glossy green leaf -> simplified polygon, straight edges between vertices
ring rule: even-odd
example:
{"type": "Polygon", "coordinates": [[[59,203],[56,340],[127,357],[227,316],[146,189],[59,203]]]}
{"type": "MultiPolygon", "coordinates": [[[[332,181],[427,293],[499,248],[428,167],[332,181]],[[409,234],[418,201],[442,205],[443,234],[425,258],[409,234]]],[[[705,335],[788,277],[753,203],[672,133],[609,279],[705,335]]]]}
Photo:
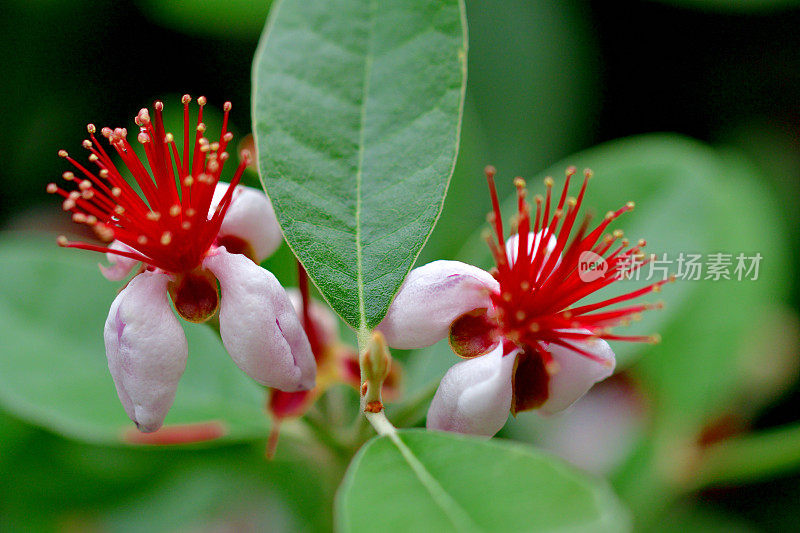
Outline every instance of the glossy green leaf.
{"type": "Polygon", "coordinates": [[[271,198],[287,240],[328,302],[350,325],[359,330],[373,327],[381,320],[438,218],[456,158],[466,74],[466,42],[463,5],[457,0],[336,0],[285,0],[274,5],[254,62],[254,127],[262,181],[271,198]]]}
{"type": "MultiPolygon", "coordinates": [[[[10,412],[25,420],[71,437],[92,442],[113,443],[135,438],[138,434],[120,404],[106,362],[102,331],[109,307],[120,285],[102,279],[95,264],[105,258],[99,254],[58,248],[52,240],[39,237],[21,239],[5,236],[0,243],[0,264],[4,274],[0,280],[0,336],[0,404],[10,412]]],[[[263,409],[264,395],[262,388],[243,374],[230,359],[216,336],[208,327],[183,323],[189,344],[189,359],[186,372],[180,382],[175,402],[164,424],[206,424],[213,434],[221,433],[220,442],[263,437],[269,430],[263,409]]]]}
{"type": "Polygon", "coordinates": [[[336,508],[338,529],[342,532],[469,531],[565,531],[620,532],[629,529],[628,515],[608,487],[598,480],[584,474],[555,458],[521,445],[499,440],[486,440],[445,433],[408,430],[393,436],[378,437],[367,443],[353,460],[337,496],[336,508]]]}

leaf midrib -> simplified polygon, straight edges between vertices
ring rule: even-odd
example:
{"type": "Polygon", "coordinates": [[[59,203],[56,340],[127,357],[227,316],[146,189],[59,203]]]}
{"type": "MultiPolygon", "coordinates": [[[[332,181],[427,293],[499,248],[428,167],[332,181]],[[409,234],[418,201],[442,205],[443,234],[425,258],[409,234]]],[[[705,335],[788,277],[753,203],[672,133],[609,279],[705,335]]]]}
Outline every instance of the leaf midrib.
{"type": "Polygon", "coordinates": [[[388,436],[419,481],[431,496],[434,502],[440,507],[451,523],[455,526],[458,531],[482,531],[462,506],[452,498],[402,440],[397,432],[393,430],[388,436]]]}
{"type": "Polygon", "coordinates": [[[369,0],[369,7],[367,12],[369,17],[369,29],[364,64],[363,88],[360,108],[359,127],[359,147],[356,178],[356,200],[355,227],[357,274],[357,281],[359,313],[359,331],[361,335],[365,335],[367,322],[363,278],[363,254],[361,236],[362,181],[366,139],[366,131],[367,101],[369,92],[373,58],[373,44],[375,24],[375,0],[369,0]]]}

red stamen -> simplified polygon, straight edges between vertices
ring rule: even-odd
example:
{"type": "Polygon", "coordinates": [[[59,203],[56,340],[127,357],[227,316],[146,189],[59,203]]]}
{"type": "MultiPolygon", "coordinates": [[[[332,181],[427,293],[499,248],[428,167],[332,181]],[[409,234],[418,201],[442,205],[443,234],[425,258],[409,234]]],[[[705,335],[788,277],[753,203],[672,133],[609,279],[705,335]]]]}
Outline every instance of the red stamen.
{"type": "Polygon", "coordinates": [[[641,304],[606,310],[610,306],[659,290],[663,284],[674,281],[674,277],[651,284],[646,287],[596,303],[570,309],[576,302],[618,280],[623,267],[627,267],[626,272],[635,272],[650,260],[642,257],[643,240],[631,248],[619,230],[602,236],[611,222],[634,207],[633,202],[607,214],[595,228],[590,229],[590,217],[585,216],[576,230],[575,226],[592,172],[587,169],[577,198],[568,197],[570,180],[576,171],[574,167],[567,169],[565,184],[551,214],[553,179],[545,178],[546,193],[544,199],[536,196],[536,215],[531,228],[530,206],[526,200],[525,182],[520,178],[516,178],[518,238],[515,260],[512,265],[506,251],[498,200],[494,180],[495,170],[488,166],[486,172],[493,208],[490,218],[496,238],[485,236],[497,265],[494,274],[500,285],[499,292],[491,295],[494,308],[492,315],[498,324],[498,331],[508,345],[505,352],[510,353],[516,347],[539,354],[546,366],[555,364],[546,347],[551,344],[567,348],[602,364],[609,364],[582,345],[595,339],[653,342],[654,336],[624,336],[612,334],[606,329],[638,319],[641,312],[660,306],[649,304],[641,304]],[[606,263],[606,270],[595,279],[582,280],[580,267],[583,252],[592,252],[606,263]],[[621,246],[613,247],[621,239],[621,246]]]}
{"type": "Polygon", "coordinates": [[[228,156],[224,149],[233,137],[227,130],[230,103],[224,103],[225,117],[219,142],[210,143],[204,136],[205,127],[202,123],[202,109],[206,102],[204,97],[198,98],[199,110],[193,150],[188,106],[191,99],[187,94],[181,99],[184,106],[184,131],[183,154],[179,154],[173,135],[165,130],[163,119],[163,103],[155,102],[152,119],[148,110],[142,109],[134,119],[139,128],[138,140],[143,146],[147,166],[138,158],[127,138],[127,129],[102,128],[101,132],[128,169],[141,190],[141,196],[122,176],[107,151],[100,146],[95,135],[96,129],[92,123],[87,126],[90,138],[82,143],[90,153],[89,158],[99,169],[95,173],[63,151],[58,152],[86,178],[79,181],[72,172],[64,172],[63,180],[76,183],[77,189],[70,192],[54,184],[48,185],[47,191],[64,197],[64,209],[72,213],[74,222],[91,225],[105,241],[115,239],[132,248],[135,252],[123,251],[87,243],[60,241],[63,246],[119,255],[137,260],[172,273],[187,273],[197,268],[216,239],[222,221],[231,203],[233,193],[249,160],[249,154],[244,154],[230,186],[216,210],[209,216],[213,194],[228,156]]]}

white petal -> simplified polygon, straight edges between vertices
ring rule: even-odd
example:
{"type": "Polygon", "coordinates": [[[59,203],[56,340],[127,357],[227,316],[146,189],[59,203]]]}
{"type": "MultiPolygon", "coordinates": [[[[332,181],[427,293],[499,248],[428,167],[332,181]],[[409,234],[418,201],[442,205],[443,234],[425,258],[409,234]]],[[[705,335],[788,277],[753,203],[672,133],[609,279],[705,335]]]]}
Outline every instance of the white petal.
{"type": "MultiPolygon", "coordinates": [[[[109,267],[102,264],[98,265],[102,275],[111,281],[118,281],[124,279],[139,262],[137,260],[111,253],[106,253],[106,257],[109,263],[109,267]]],[[[108,247],[112,249],[130,252],[134,250],[120,241],[114,240],[108,247]]]]}
{"type": "Polygon", "coordinates": [[[215,274],[221,284],[220,331],[223,343],[236,364],[246,373],[261,384],[288,392],[311,389],[315,384],[316,364],[307,337],[286,293],[274,275],[254,263],[243,255],[229,253],[222,247],[216,253],[205,258],[203,265],[215,274]]]}
{"type": "Polygon", "coordinates": [[[491,436],[498,432],[506,422],[511,404],[512,396],[512,385],[511,380],[516,352],[504,357],[502,344],[488,354],[461,362],[450,368],[443,378],[429,408],[427,419],[427,428],[432,429],[478,435],[491,436]]]}
{"type": "MultiPolygon", "coordinates": [[[[242,239],[249,243],[256,255],[256,259],[259,263],[270,256],[282,243],[283,237],[276,216],[269,198],[261,191],[250,187],[239,185],[233,193],[232,202],[220,227],[219,236],[231,235],[242,239]]],[[[224,182],[219,182],[215,189],[211,204],[209,215],[215,210],[228,188],[229,184],[224,182]]]]}
{"type": "Polygon", "coordinates": [[[113,301],[104,329],[104,337],[109,368],[115,383],[119,397],[128,415],[142,432],[152,432],[160,427],[173,401],[178,382],[185,369],[188,351],[185,335],[169,304],[166,287],[169,277],[163,273],[143,272],[134,277],[128,285],[113,301]]]}
{"type": "Polygon", "coordinates": [[[412,270],[395,297],[384,320],[377,327],[385,336],[389,346],[402,349],[413,349],[431,345],[447,336],[452,322],[463,314],[475,309],[491,307],[490,293],[499,291],[499,283],[487,272],[478,268],[461,262],[439,260],[412,270]]]}
{"type": "MultiPolygon", "coordinates": [[[[572,350],[551,344],[548,349],[559,368],[558,372],[550,378],[548,400],[538,409],[541,414],[554,414],[567,408],[580,398],[596,383],[612,375],[615,364],[615,356],[613,351],[606,341],[600,339],[584,342],[568,341],[601,359],[602,363],[593,360],[572,350]]],[[[574,330],[587,333],[589,330],[574,330]]]]}
{"type": "MultiPolygon", "coordinates": [[[[316,328],[315,331],[319,337],[323,346],[331,345],[337,342],[339,338],[339,332],[338,321],[335,314],[326,306],[316,300],[312,299],[309,311],[311,320],[316,328]]],[[[288,288],[286,292],[298,317],[302,317],[302,299],[300,291],[295,288],[288,288]]]]}

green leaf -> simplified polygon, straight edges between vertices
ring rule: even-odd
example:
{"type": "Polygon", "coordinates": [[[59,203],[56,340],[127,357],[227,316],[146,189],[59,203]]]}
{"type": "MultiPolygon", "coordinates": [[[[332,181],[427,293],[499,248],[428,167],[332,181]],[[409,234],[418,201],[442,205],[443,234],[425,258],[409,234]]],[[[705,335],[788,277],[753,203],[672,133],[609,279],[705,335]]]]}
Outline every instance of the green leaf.
{"type": "MultiPolygon", "coordinates": [[[[0,352],[0,404],[18,417],[70,437],[96,443],[118,443],[138,435],[119,402],[106,362],[102,331],[109,307],[120,286],[100,277],[96,264],[106,259],[99,254],[59,249],[51,239],[4,237],[0,243],[0,265],[4,274],[0,280],[0,336],[3,348],[0,352]]],[[[269,429],[263,407],[265,396],[263,390],[236,367],[215,335],[208,327],[183,323],[189,344],[189,361],[165,424],[210,424],[224,433],[219,442],[263,437],[269,429]]]]}
{"type": "Polygon", "coordinates": [[[485,440],[444,433],[409,430],[394,435],[375,438],[364,446],[353,460],[337,495],[336,509],[338,529],[343,532],[382,531],[564,531],[621,532],[629,529],[628,515],[608,487],[598,480],[581,473],[560,460],[521,445],[499,440],[485,440]]]}
{"type": "Polygon", "coordinates": [[[456,158],[466,75],[466,41],[463,4],[457,0],[314,0],[285,0],[274,5],[254,61],[254,127],[262,181],[271,198],[287,240],[324,297],[349,325],[361,331],[375,326],[383,318],[392,299],[413,264],[438,218],[456,158]]]}

